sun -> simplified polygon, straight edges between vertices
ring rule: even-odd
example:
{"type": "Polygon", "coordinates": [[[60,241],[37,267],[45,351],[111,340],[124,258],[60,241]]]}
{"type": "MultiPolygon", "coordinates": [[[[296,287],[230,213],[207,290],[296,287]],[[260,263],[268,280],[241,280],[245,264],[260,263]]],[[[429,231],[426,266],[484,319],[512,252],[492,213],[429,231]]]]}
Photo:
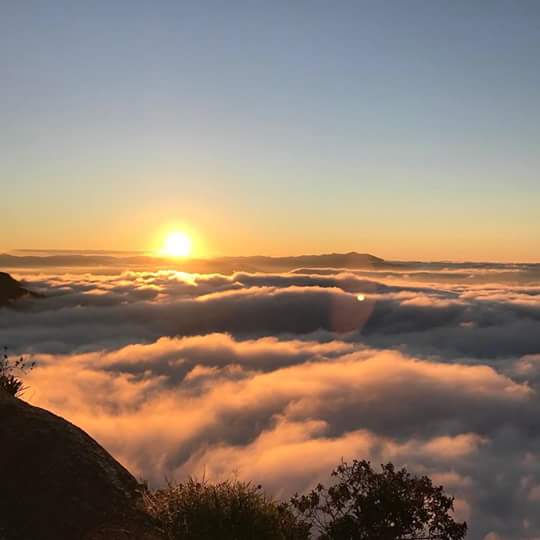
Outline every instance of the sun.
{"type": "Polygon", "coordinates": [[[188,235],[182,232],[175,232],[170,234],[166,237],[163,249],[163,254],[170,257],[184,257],[188,256],[191,252],[192,242],[188,235]]]}

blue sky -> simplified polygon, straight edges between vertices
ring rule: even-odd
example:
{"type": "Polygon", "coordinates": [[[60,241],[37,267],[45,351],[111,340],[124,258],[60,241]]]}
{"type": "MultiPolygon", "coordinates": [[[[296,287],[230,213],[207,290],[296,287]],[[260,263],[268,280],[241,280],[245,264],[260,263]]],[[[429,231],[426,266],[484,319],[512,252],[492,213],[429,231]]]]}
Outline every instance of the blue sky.
{"type": "Polygon", "coordinates": [[[194,232],[204,254],[292,253],[351,250],[368,251],[390,258],[540,260],[540,2],[395,1],[367,2],[136,2],[13,2],[3,7],[0,22],[0,119],[0,182],[2,187],[0,248],[57,248],[151,249],[162,229],[176,225],[194,232]]]}

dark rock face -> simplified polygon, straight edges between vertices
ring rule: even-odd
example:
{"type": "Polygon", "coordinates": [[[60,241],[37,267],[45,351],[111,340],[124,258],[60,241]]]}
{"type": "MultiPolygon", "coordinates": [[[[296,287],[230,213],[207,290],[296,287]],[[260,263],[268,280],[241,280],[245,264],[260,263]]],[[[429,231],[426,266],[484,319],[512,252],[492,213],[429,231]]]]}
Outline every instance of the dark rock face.
{"type": "Polygon", "coordinates": [[[27,296],[37,297],[38,295],[22,287],[18,281],[17,281],[8,274],[4,272],[0,272],[0,306],[8,305],[14,301],[27,296]]]}
{"type": "Polygon", "coordinates": [[[134,477],[85,432],[61,418],[0,391],[0,540],[122,540],[159,540],[147,516],[141,510],[141,487],[134,477]]]}

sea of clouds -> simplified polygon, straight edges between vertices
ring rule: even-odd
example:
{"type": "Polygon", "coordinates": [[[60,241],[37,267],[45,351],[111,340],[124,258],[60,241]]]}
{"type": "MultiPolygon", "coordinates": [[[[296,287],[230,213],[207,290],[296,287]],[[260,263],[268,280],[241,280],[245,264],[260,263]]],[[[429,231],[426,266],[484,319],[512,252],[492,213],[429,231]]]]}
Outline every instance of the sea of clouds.
{"type": "Polygon", "coordinates": [[[393,269],[361,270],[304,267],[285,273],[188,274],[170,270],[69,272],[50,269],[11,272],[46,298],[24,300],[14,309],[0,309],[0,343],[37,361],[37,367],[28,375],[26,400],[55,412],[85,429],[136,475],[157,487],[169,479],[183,480],[189,474],[215,479],[234,476],[262,484],[267,491],[281,498],[328,481],[329,471],[343,459],[366,458],[378,463],[389,461],[429,475],[456,497],[456,517],[469,521],[470,539],[531,539],[540,537],[540,265],[439,264],[410,264],[393,269]]]}

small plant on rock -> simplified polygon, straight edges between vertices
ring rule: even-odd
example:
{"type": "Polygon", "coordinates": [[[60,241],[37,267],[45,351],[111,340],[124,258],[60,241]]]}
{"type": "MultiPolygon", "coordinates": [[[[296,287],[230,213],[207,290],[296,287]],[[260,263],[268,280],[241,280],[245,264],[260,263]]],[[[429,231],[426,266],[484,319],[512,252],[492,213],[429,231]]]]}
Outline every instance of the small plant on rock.
{"type": "Polygon", "coordinates": [[[19,397],[24,393],[27,388],[24,384],[20,376],[26,374],[35,367],[35,361],[29,362],[22,357],[13,360],[9,358],[7,346],[6,348],[5,346],[0,361],[0,389],[15,397],[19,397]]]}

